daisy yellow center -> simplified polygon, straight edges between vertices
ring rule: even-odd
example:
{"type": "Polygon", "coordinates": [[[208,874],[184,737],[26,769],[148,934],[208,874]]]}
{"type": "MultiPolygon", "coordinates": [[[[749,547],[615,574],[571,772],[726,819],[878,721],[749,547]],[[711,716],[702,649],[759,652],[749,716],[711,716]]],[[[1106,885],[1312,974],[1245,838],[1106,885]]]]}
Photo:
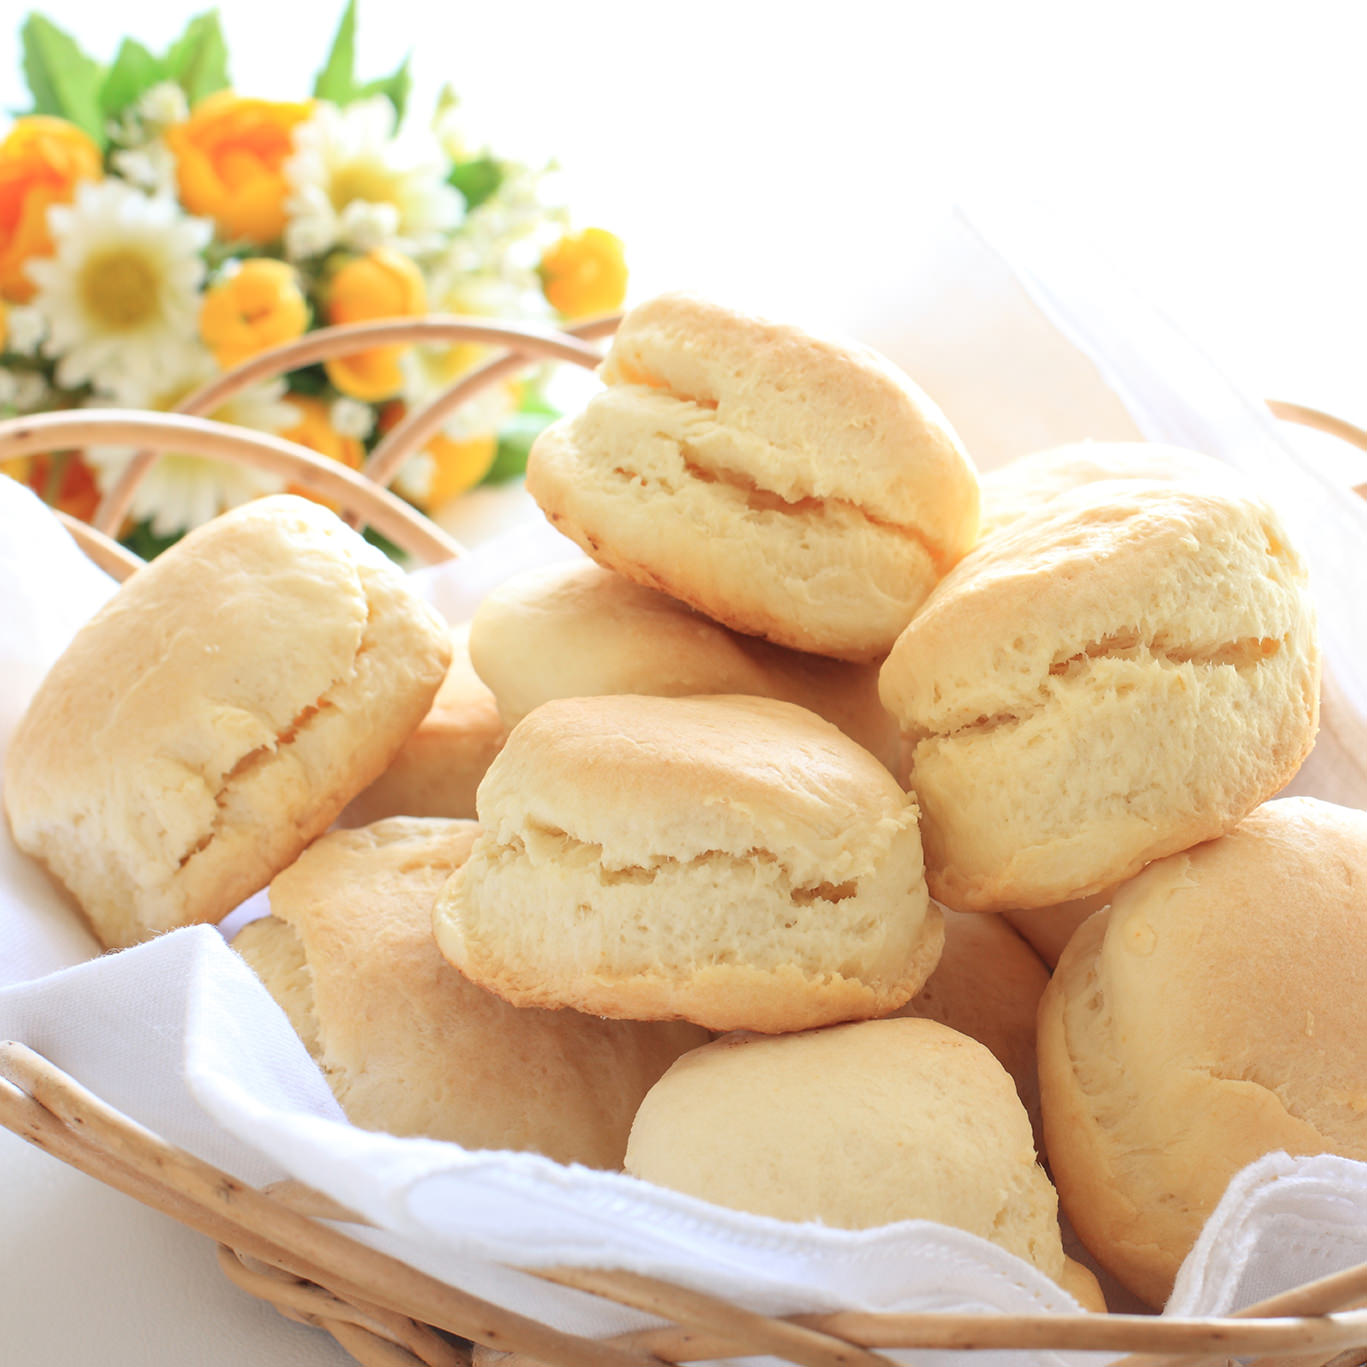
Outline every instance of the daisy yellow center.
{"type": "Polygon", "coordinates": [[[80,296],[86,312],[109,330],[130,331],[159,313],[158,293],[159,275],[153,264],[141,253],[131,248],[116,248],[92,256],[85,264],[80,280],[80,296]]]}
{"type": "Polygon", "coordinates": [[[341,211],[350,203],[358,201],[399,205],[399,177],[382,163],[371,161],[357,161],[338,167],[329,180],[329,196],[335,210],[341,211]]]}

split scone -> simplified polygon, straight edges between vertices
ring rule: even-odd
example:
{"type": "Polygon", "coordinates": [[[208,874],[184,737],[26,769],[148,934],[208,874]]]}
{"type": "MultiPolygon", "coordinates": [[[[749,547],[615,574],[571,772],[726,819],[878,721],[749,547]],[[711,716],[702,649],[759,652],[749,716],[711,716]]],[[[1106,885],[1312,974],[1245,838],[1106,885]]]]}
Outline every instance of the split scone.
{"type": "Polygon", "coordinates": [[[431,704],[451,658],[446,623],[410,589],[400,569],[328,510],[308,499],[282,495],[250,502],[203,525],[132,576],[76,636],[42,683],[14,734],[6,760],[4,802],[14,838],[73,894],[105,947],[124,947],[176,926],[218,920],[292,861],[388,763],[431,704]]]}
{"type": "Polygon", "coordinates": [[[599,372],[606,386],[581,413],[551,425],[535,442],[527,468],[527,488],[553,524],[602,564],[677,598],[729,627],[791,648],[863,662],[882,657],[935,583],[974,543],[978,520],[977,476],[956,435],[933,403],[887,361],[866,348],[821,339],[684,294],[668,294],[643,304],[626,315],[599,372]]]}
{"type": "Polygon", "coordinates": [[[881,694],[912,743],[909,782],[921,805],[928,881],[932,894],[956,910],[997,911],[1049,905],[1087,896],[1134,874],[1148,861],[1220,835],[1289,780],[1310,750],[1317,726],[1320,664],[1305,568],[1268,505],[1222,484],[1114,480],[1076,489],[983,543],[940,583],[890,653],[880,675],[881,694]]]}
{"type": "Polygon", "coordinates": [[[878,666],[855,664],[789,650],[731,630],[672,598],[586,559],[528,571],[495,588],[482,602],[470,627],[470,654],[480,678],[492,689],[504,720],[512,726],[541,703],[555,698],[628,693],[653,696],[682,696],[722,693],[773,697],[789,701],[823,716],[895,771],[900,750],[899,728],[878,697],[878,666]]]}
{"type": "Polygon", "coordinates": [[[1058,1219],[1058,1197],[1037,1161],[1029,1121],[1007,1073],[983,1045],[933,1020],[898,1019],[850,1024],[785,1036],[728,1035],[681,1057],[646,1095],[631,1131],[624,1168],[634,1176],[723,1206],[785,1220],[859,1229],[919,1218],[950,1225],[992,1241],[1031,1264],[1068,1291],[1088,1310],[1106,1310],[1094,1276],[1064,1254],[1058,1219]]]}
{"type": "Polygon", "coordinates": [[[324,1073],[348,1118],[359,1127],[457,1142],[468,1148],[531,1150],[562,1161],[609,1169],[619,1168],[634,1111],[647,1090],[678,1055],[707,1041],[706,1032],[687,1024],[608,1021],[570,1011],[520,1010],[466,980],[443,959],[431,939],[432,908],[443,883],[466,858],[478,832],[473,822],[454,820],[397,818],[324,836],[270,883],[271,915],[242,928],[233,943],[272,993],[324,1073]]]}
{"type": "Polygon", "coordinates": [[[429,710],[382,774],[350,803],[340,819],[345,826],[366,825],[395,815],[473,819],[477,786],[506,739],[508,729],[493,695],[472,668],[469,649],[470,623],[451,628],[451,664],[429,710]]]}
{"type": "Polygon", "coordinates": [[[1154,863],[1116,891],[1110,907],[1087,920],[1068,945],[1041,1002],[1039,1032],[1040,1079],[1048,1156],[1064,1208],[1086,1246],[1126,1287],[1155,1307],[1167,1300],[1179,1267],[1237,1171],[1267,1152],[1330,1153],[1367,1161],[1367,1053],[1363,993],[1367,943],[1367,813],[1310,798],[1267,802],[1224,837],[1154,863]]]}
{"type": "Polygon", "coordinates": [[[689,1020],[715,1030],[742,1028],[773,1032],[883,1014],[908,1001],[930,975],[942,949],[942,919],[926,895],[915,804],[880,763],[824,720],[789,703],[749,697],[658,698],[623,696],[548,701],[518,724],[478,791],[480,839],[439,900],[433,923],[439,948],[464,974],[520,1006],[566,1006],[611,1017],[689,1020]]]}

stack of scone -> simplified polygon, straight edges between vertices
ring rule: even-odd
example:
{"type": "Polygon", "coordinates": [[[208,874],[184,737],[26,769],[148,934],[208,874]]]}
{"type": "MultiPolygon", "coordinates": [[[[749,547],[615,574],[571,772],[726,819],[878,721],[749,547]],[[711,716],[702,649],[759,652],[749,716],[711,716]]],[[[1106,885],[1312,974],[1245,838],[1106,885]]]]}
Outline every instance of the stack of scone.
{"type": "Polygon", "coordinates": [[[270,879],[271,916],[242,932],[237,945],[279,1000],[355,1123],[625,1170],[728,1207],[853,1227],[925,1217],[993,1238],[1098,1310],[1095,1279],[1063,1255],[1055,1191],[1035,1155],[1040,1134],[1071,1221],[1095,1257],[1132,1292],[1157,1305],[1232,1171],[1270,1148],[1367,1156],[1367,1093],[1353,987],[1367,961],[1367,816],[1307,800],[1270,802],[1308,753],[1317,725],[1319,662],[1304,570],[1270,507],[1215,461],[1162,447],[1095,445],[1044,453],[982,480],[935,404],[877,355],[682,295],[668,295],[627,315],[602,366],[602,392],[537,440],[526,485],[551,521],[592,558],[518,577],[489,596],[471,624],[449,634],[328,514],[281,499],[221,520],[136,576],[54,670],[11,747],[4,800],[16,837],[72,891],[111,946],[222,912],[270,879]],[[158,618],[146,657],[130,655],[128,622],[158,618]],[[248,580],[243,562],[265,556],[267,587],[248,580]],[[268,663],[244,668],[238,636],[268,663]]]}

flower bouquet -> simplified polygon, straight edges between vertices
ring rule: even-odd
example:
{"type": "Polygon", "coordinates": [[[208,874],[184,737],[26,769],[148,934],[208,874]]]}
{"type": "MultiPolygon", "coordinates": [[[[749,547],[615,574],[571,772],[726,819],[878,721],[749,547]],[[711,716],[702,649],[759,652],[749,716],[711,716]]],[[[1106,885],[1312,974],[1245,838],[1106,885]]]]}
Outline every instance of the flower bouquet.
{"type": "MultiPolygon", "coordinates": [[[[405,118],[410,86],[407,60],[389,77],[363,82],[356,77],[356,0],[349,0],[310,99],[276,102],[230,89],[227,47],[215,12],[198,15],[162,56],[127,38],[106,68],[48,19],[31,13],[22,26],[23,67],[34,105],[0,137],[0,418],[85,405],[167,411],[227,369],[318,327],[440,312],[492,319],[554,321],[613,311],[625,293],[626,270],[620,241],[602,229],[571,231],[568,212],[547,196],[548,173],[468,141],[457,99],[445,88],[425,127],[405,118]]],[[[484,360],[484,347],[463,343],[373,348],[248,387],[211,416],[221,421],[277,434],[357,469],[381,434],[484,360]]],[[[474,485],[520,474],[531,437],[554,414],[536,380],[489,387],[400,469],[394,489],[427,512],[474,485]]],[[[147,557],[227,507],[281,487],[272,476],[187,455],[164,455],[138,489],[123,541],[147,557]]],[[[63,510],[88,519],[134,453],[130,448],[96,447],[0,465],[63,510]]]]}

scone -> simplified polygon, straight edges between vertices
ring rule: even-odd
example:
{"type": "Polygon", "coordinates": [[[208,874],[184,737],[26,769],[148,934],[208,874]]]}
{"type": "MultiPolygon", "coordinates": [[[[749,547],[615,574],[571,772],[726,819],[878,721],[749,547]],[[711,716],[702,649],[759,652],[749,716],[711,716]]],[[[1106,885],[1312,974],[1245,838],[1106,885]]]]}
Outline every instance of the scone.
{"type": "Polygon", "coordinates": [[[1367,1037],[1363,991],[1367,944],[1367,813],[1305,797],[1267,802],[1225,837],[1155,863],[1116,891],[1110,907],[1087,920],[1068,945],[1040,1005],[1040,1075],[1048,1154],[1064,1208],[1087,1247],[1122,1283],[1154,1307],[1166,1301],[1179,1267],[1232,1176],[1265,1152],[1332,1153],[1367,1161],[1367,1037]]]}
{"type": "Polygon", "coordinates": [[[1287,782],[1311,748],[1317,724],[1320,665],[1305,568],[1269,506],[1221,484],[1115,480],[1078,488],[985,542],[942,581],[891,651],[880,676],[881,694],[913,744],[909,781],[921,804],[928,881],[933,896],[959,910],[1027,909],[1091,895],[1134,874],[1149,861],[1221,834],[1287,782]]]}
{"type": "Polygon", "coordinates": [[[684,294],[669,294],[640,305],[625,317],[599,372],[606,386],[581,413],[550,426],[533,445],[526,487],[552,522],[601,563],[679,599],[729,627],[795,649],[864,662],[882,657],[936,581],[970,548],[978,532],[977,474],[952,429],[932,402],[880,355],[854,345],[827,341],[684,294]]]}
{"type": "Polygon", "coordinates": [[[233,942],[279,1002],[325,1075],[350,1121],[363,1128],[448,1140],[473,1148],[529,1150],[598,1168],[619,1168],[633,1115],[647,1089],[681,1053],[706,1041],[706,1032],[685,1024],[606,1021],[570,1011],[519,1010],[466,980],[442,958],[431,938],[432,907],[444,882],[466,857],[478,831],[471,821],[397,818],[324,836],[270,883],[271,916],[245,926],[233,942]]]}
{"type": "Polygon", "coordinates": [[[1031,946],[1042,960],[1051,968],[1056,966],[1066,945],[1079,926],[1095,912],[1110,904],[1113,889],[1107,888],[1089,896],[1049,906],[1005,911],[1000,914],[1031,946]]]}
{"type": "Polygon", "coordinates": [[[934,1020],[985,1045],[1011,1077],[1028,1114],[1039,1147],[1043,1142],[1036,1060],[1036,1013],[1050,974],[1037,954],[1001,917],[957,912],[941,907],[944,924],[944,949],[934,973],[916,996],[893,1015],[934,1020]]]}
{"type": "Polygon", "coordinates": [[[878,697],[878,669],[788,650],[730,630],[674,599],[585,559],[527,571],[495,589],[481,603],[470,629],[470,651],[475,669],[497,698],[498,709],[509,726],[552,698],[628,693],[661,697],[721,693],[774,697],[796,703],[826,718],[894,770],[899,752],[899,728],[878,697]]]}
{"type": "Polygon", "coordinates": [[[130,578],[78,634],[47,675],[14,734],[6,760],[4,803],[16,844],[39,860],[72,893],[106,947],[125,946],[181,924],[215,922],[294,859],[387,764],[427,710],[450,661],[446,624],[410,590],[400,569],[330,512],[310,500],[284,495],[251,502],[200,527],[130,578]]]}
{"type": "Polygon", "coordinates": [[[612,1017],[690,1020],[709,1028],[781,1031],[887,1013],[909,1000],[930,974],[940,954],[943,927],[925,891],[915,805],[881,764],[827,722],[789,703],[748,697],[655,698],[624,696],[549,701],[518,724],[478,790],[481,839],[439,899],[434,925],[441,951],[466,975],[518,1005],[563,1006],[612,1017]]]}
{"type": "Polygon", "coordinates": [[[1030,1125],[1009,1077],[986,1047],[932,1020],[900,1019],[846,1025],[787,1036],[729,1035],[681,1057],[648,1093],[632,1127],[624,1168],[634,1176],[723,1206],[792,1221],[858,1229],[915,1219],[934,1220],[986,1238],[1028,1262],[1069,1291],[1088,1309],[1105,1310],[1095,1279],[1062,1251],[1057,1196],[1036,1160],[1030,1125]]]}
{"type": "Polygon", "coordinates": [[[1234,486],[1242,479],[1233,467],[1204,454],[1160,443],[1089,441],[1055,447],[1016,458],[980,476],[981,500],[980,537],[984,539],[1011,526],[1022,517],[1039,514],[1061,494],[1104,480],[1137,479],[1181,482],[1190,480],[1226,482],[1234,486]]]}
{"type": "Polygon", "coordinates": [[[472,668],[469,649],[470,623],[451,628],[451,664],[428,712],[381,775],[351,801],[340,819],[345,826],[365,825],[394,815],[470,818],[476,814],[475,794],[479,783],[509,732],[493,695],[472,668]]]}

